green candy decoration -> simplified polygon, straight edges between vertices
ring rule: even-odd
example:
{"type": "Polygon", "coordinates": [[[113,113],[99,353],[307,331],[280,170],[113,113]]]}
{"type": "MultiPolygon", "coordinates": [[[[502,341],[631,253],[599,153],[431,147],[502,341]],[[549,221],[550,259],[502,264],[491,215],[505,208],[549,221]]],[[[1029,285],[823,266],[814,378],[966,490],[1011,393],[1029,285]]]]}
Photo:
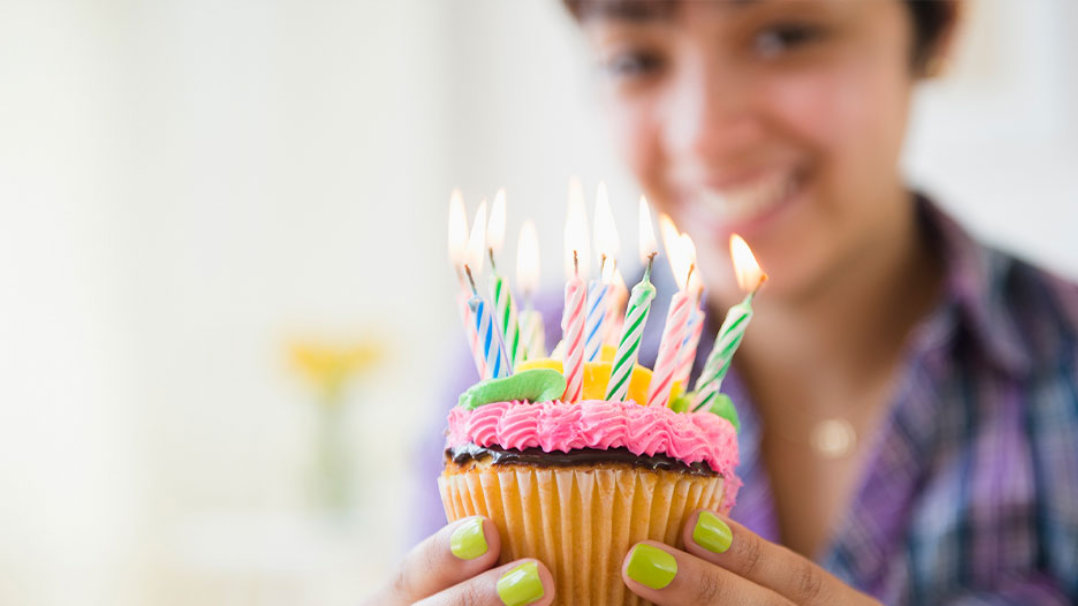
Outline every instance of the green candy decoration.
{"type": "Polygon", "coordinates": [[[688,411],[691,403],[691,401],[685,393],[677,397],[670,402],[669,406],[674,412],[683,413],[688,411]]]}
{"type": "Polygon", "coordinates": [[[740,432],[740,423],[737,411],[732,401],[728,395],[720,393],[714,397],[711,406],[706,410],[729,421],[734,427],[736,431],[740,432]]]}
{"type": "Polygon", "coordinates": [[[497,402],[516,401],[543,402],[560,398],[565,391],[566,381],[562,373],[551,369],[530,369],[518,372],[508,377],[488,379],[475,384],[461,395],[458,402],[459,406],[471,410],[483,405],[497,402]]]}

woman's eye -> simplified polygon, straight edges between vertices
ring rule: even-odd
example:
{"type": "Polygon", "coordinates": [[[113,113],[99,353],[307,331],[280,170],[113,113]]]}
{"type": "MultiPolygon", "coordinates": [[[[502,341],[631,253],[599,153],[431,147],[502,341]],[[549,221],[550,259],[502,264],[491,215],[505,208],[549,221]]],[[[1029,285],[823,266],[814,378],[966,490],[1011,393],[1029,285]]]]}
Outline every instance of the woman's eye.
{"type": "Polygon", "coordinates": [[[603,62],[603,69],[608,75],[619,78],[638,78],[653,74],[659,71],[663,65],[663,58],[656,53],[644,51],[627,51],[614,54],[603,62]]]}
{"type": "Polygon", "coordinates": [[[756,53],[765,58],[773,58],[817,40],[823,35],[822,29],[811,25],[790,23],[791,24],[781,24],[765,28],[755,36],[753,43],[756,53]]]}

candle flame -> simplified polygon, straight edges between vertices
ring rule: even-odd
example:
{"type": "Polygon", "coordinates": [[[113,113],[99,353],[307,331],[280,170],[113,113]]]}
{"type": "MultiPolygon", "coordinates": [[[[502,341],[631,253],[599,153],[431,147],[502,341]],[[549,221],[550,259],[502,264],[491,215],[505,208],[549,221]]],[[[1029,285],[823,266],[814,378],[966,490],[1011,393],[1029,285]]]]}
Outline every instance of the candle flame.
{"type": "Polygon", "coordinates": [[[649,205],[645,197],[641,196],[639,202],[639,228],[638,237],[640,258],[642,263],[646,264],[649,257],[657,253],[658,249],[651,218],[651,214],[649,205]]]}
{"type": "Polygon", "coordinates": [[[689,287],[692,280],[692,275],[695,274],[696,252],[695,245],[687,234],[679,233],[673,243],[672,250],[668,249],[671,267],[676,282],[680,290],[685,290],[689,287]]]}
{"type": "Polygon", "coordinates": [[[486,251],[487,202],[485,198],[481,203],[474,218],[473,226],[470,231],[465,262],[471,272],[473,278],[477,279],[482,270],[486,251]]]}
{"type": "Polygon", "coordinates": [[[616,292],[627,292],[628,290],[623,274],[619,268],[615,267],[613,273],[613,277],[612,282],[614,285],[616,292]]]}
{"type": "Polygon", "coordinates": [[[451,194],[449,207],[448,238],[449,257],[451,264],[459,270],[466,261],[468,238],[468,232],[466,212],[462,194],[459,189],[454,189],[451,194]]]}
{"type": "Polygon", "coordinates": [[[594,244],[600,256],[606,258],[607,264],[612,264],[620,253],[620,239],[617,233],[616,225],[610,204],[606,184],[600,181],[597,190],[595,212],[594,244]]]}
{"type": "Polygon", "coordinates": [[[538,289],[540,269],[540,258],[539,243],[535,226],[532,220],[528,219],[522,225],[518,241],[517,256],[517,280],[518,286],[527,298],[538,289]]]}
{"type": "Polygon", "coordinates": [[[586,277],[588,272],[588,266],[587,262],[589,257],[588,243],[587,214],[583,190],[580,181],[574,178],[570,182],[567,214],[564,232],[565,256],[565,268],[567,277],[579,276],[586,277]]]}
{"type": "Polygon", "coordinates": [[[659,216],[659,229],[669,266],[680,289],[684,289],[684,283],[690,264],[688,251],[682,251],[683,244],[680,231],[676,227],[672,219],[662,212],[659,216]]]}
{"type": "Polygon", "coordinates": [[[660,213],[658,219],[660,235],[662,239],[664,248],[668,257],[674,255],[678,245],[677,243],[680,236],[680,233],[670,217],[664,213],[660,213]]]}
{"type": "Polygon", "coordinates": [[[500,252],[504,244],[506,228],[506,193],[504,188],[498,190],[495,196],[491,209],[487,230],[487,246],[496,254],[500,252]]]}
{"type": "Polygon", "coordinates": [[[767,280],[767,275],[762,270],[745,240],[739,234],[732,234],[730,240],[730,251],[737,281],[740,288],[747,292],[754,292],[767,280]]]}

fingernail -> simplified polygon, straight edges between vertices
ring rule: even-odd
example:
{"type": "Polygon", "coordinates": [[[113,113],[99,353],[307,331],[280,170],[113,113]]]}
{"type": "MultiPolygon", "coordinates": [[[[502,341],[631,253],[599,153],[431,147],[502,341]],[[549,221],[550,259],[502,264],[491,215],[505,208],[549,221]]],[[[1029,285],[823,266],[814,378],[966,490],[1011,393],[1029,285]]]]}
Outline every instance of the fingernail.
{"type": "Polygon", "coordinates": [[[677,574],[677,563],[674,557],[665,551],[647,544],[637,544],[631,551],[626,571],[628,576],[634,580],[652,589],[662,589],[671,583],[677,574]]]}
{"type": "Polygon", "coordinates": [[[533,561],[528,561],[514,568],[503,574],[496,584],[496,589],[499,597],[506,606],[522,606],[530,604],[543,598],[544,592],[542,581],[539,575],[537,563],[533,561]]]}
{"type": "Polygon", "coordinates": [[[488,548],[483,529],[483,517],[473,517],[459,526],[453,531],[450,542],[451,552],[457,557],[464,560],[474,559],[486,553],[488,548]]]}
{"type": "Polygon", "coordinates": [[[732,533],[730,527],[720,518],[708,511],[702,511],[699,515],[692,534],[693,542],[714,553],[725,553],[729,548],[732,541],[732,533]]]}

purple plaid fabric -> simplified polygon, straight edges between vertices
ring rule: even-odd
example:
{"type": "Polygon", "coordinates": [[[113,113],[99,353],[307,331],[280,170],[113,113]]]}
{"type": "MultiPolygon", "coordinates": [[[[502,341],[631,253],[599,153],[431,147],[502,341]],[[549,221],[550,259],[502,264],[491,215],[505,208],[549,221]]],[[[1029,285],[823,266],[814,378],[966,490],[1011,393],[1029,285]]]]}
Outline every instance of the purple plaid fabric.
{"type": "MultiPolygon", "coordinates": [[[[939,247],[946,264],[946,294],[938,306],[910,335],[900,381],[881,431],[871,439],[869,461],[849,507],[818,561],[841,579],[889,604],[1078,604],[1078,287],[1010,256],[978,244],[951,219],[925,200],[919,202],[923,229],[939,247]]],[[[749,397],[734,374],[723,385],[737,405],[742,418],[740,475],[745,482],[732,516],[763,537],[781,543],[767,473],[759,458],[760,424],[749,397]]],[[[442,422],[422,446],[424,508],[428,525],[418,531],[425,535],[445,523],[434,481],[441,468],[442,422]]],[[[437,419],[474,380],[472,368],[454,381],[437,419]]],[[[652,321],[646,334],[641,358],[656,354],[662,321],[652,321]]],[[[662,283],[651,318],[663,318],[673,285],[662,283]]],[[[548,343],[556,343],[559,300],[547,307],[548,343]]],[[[718,325],[712,324],[706,332],[698,350],[696,371],[702,366],[718,325]]]]}

